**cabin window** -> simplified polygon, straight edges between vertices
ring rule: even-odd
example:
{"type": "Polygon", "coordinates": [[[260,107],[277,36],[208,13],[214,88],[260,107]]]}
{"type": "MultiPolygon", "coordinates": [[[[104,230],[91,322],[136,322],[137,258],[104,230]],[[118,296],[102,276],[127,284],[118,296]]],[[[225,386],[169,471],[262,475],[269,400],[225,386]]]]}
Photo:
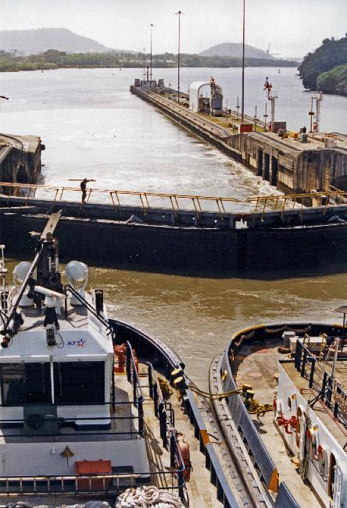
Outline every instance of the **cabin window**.
{"type": "Polygon", "coordinates": [[[49,363],[22,363],[20,364],[5,364],[1,365],[1,393],[3,406],[14,406],[26,404],[30,404],[51,403],[49,363]]]}
{"type": "Polygon", "coordinates": [[[105,389],[104,378],[104,362],[64,362],[60,363],[54,363],[54,380],[55,404],[100,404],[104,403],[104,393],[105,389]]]}

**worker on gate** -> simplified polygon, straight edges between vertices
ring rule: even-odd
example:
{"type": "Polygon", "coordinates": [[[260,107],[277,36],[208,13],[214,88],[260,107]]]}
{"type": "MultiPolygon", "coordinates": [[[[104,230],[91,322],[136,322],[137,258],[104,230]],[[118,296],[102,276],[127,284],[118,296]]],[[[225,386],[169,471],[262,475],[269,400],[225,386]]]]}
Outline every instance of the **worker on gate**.
{"type": "Polygon", "coordinates": [[[81,182],[80,186],[82,193],[82,204],[85,203],[86,198],[87,194],[86,188],[86,184],[89,182],[96,181],[92,179],[86,179],[86,178],[81,182]]]}

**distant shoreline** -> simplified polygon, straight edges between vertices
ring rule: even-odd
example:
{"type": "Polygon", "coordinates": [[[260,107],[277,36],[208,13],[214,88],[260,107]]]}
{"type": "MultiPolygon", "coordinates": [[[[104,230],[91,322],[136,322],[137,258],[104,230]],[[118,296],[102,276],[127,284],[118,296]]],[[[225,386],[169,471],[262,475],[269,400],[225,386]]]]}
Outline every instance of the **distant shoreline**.
{"type": "MultiPolygon", "coordinates": [[[[145,54],[131,55],[108,53],[67,53],[51,49],[43,53],[24,56],[13,53],[7,53],[0,50],[0,72],[8,72],[57,69],[62,68],[137,68],[141,69],[150,67],[149,55],[145,54]]],[[[180,60],[180,67],[199,68],[203,67],[214,68],[238,68],[242,67],[242,62],[241,58],[231,57],[211,57],[186,54],[182,54],[180,60]]],[[[253,58],[247,57],[245,60],[245,67],[298,67],[299,62],[283,59],[253,58]]],[[[178,66],[177,55],[171,54],[153,55],[152,62],[152,68],[174,68],[178,66]]]]}
{"type": "MultiPolygon", "coordinates": [[[[143,66],[135,65],[102,65],[73,65],[69,66],[65,65],[60,66],[54,65],[31,66],[23,65],[10,68],[6,67],[4,68],[0,63],[0,73],[9,72],[19,72],[42,71],[66,69],[124,69],[143,69],[143,66]]],[[[280,69],[281,68],[297,68],[297,62],[292,65],[271,64],[266,64],[258,65],[254,64],[250,65],[245,65],[246,68],[260,68],[271,67],[280,69]]],[[[241,68],[243,65],[222,66],[206,65],[186,66],[181,66],[181,69],[188,68],[214,68],[218,69],[225,68],[241,68]]],[[[153,69],[162,69],[177,68],[177,65],[153,65],[153,69]]]]}

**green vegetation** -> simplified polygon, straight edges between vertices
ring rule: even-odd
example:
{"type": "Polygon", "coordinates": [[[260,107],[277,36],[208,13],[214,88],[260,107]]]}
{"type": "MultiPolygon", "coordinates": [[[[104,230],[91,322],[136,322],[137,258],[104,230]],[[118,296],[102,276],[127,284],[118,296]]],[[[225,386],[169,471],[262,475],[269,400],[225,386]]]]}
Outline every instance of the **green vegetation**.
{"type": "Polygon", "coordinates": [[[303,82],[304,87],[310,89],[315,90],[319,89],[326,93],[332,93],[336,94],[347,95],[346,89],[347,73],[347,35],[343,38],[338,40],[330,39],[324,39],[322,45],[313,52],[307,54],[298,69],[303,82]]]}
{"type": "MultiPolygon", "coordinates": [[[[129,53],[118,53],[114,52],[102,53],[67,53],[51,49],[45,52],[35,55],[26,56],[20,55],[15,51],[9,52],[0,51],[0,72],[55,69],[60,68],[88,68],[143,67],[149,64],[149,55],[129,53]]],[[[197,55],[181,54],[181,65],[185,67],[241,67],[241,60],[238,58],[226,57],[205,57],[197,55]]],[[[259,66],[273,66],[277,67],[290,66],[297,66],[297,62],[293,62],[284,60],[272,60],[251,58],[247,58],[245,62],[246,66],[254,67],[259,66]]],[[[169,53],[153,56],[153,67],[162,68],[177,66],[177,56],[169,53]]]]}
{"type": "Polygon", "coordinates": [[[342,95],[347,97],[347,64],[340,66],[336,67],[330,71],[320,74],[317,79],[317,88],[325,93],[336,94],[342,95]]]}

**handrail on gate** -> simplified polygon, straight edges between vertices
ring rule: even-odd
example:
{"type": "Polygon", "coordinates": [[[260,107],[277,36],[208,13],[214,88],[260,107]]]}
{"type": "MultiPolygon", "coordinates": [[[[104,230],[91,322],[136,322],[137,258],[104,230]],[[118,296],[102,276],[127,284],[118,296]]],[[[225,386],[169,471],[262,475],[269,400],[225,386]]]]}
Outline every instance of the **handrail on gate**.
{"type": "MultiPolygon", "coordinates": [[[[326,192],[295,193],[291,194],[258,196],[251,196],[241,199],[230,197],[196,195],[169,193],[135,191],[129,190],[114,190],[94,188],[88,188],[85,202],[90,201],[92,195],[99,194],[109,196],[112,204],[115,209],[122,204],[121,197],[135,197],[139,199],[142,210],[146,214],[147,210],[151,208],[150,198],[157,198],[169,201],[175,217],[180,209],[180,201],[184,200],[192,203],[195,212],[198,218],[200,213],[204,211],[202,203],[215,202],[219,214],[222,220],[226,212],[225,207],[226,203],[254,204],[254,213],[259,211],[262,215],[271,205],[271,210],[281,210],[282,216],[285,211],[296,207],[301,215],[305,206],[304,203],[306,199],[314,200],[315,204],[309,207],[323,207],[322,214],[325,215],[327,207],[332,205],[332,199],[336,200],[343,198],[347,198],[347,192],[334,188],[326,192]]],[[[52,201],[60,201],[67,192],[81,192],[80,187],[42,185],[6,182],[0,182],[0,187],[9,189],[7,196],[24,197],[27,205],[29,198],[36,198],[37,191],[41,190],[46,191],[55,191],[52,201]]]]}

